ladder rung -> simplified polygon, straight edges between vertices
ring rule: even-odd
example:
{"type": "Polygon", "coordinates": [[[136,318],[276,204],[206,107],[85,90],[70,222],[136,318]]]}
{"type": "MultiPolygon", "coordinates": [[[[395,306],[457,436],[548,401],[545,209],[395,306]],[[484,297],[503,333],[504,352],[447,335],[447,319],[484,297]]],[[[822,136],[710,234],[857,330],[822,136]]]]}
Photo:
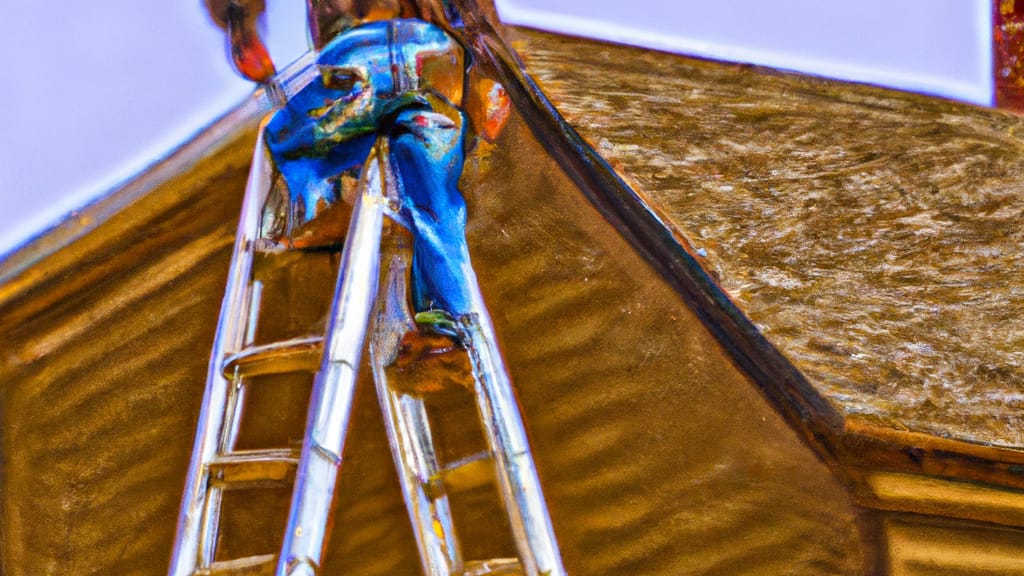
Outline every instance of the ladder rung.
{"type": "Polygon", "coordinates": [[[466,562],[463,576],[497,576],[518,575],[522,574],[522,568],[517,558],[498,558],[487,560],[466,562]]]}
{"type": "Polygon", "coordinates": [[[263,555],[247,557],[228,561],[215,562],[208,567],[197,570],[193,576],[272,576],[276,565],[276,554],[263,555]]]}
{"type": "Polygon", "coordinates": [[[237,369],[238,377],[246,377],[304,371],[315,372],[320,366],[323,337],[307,337],[251,347],[229,356],[224,361],[222,371],[225,378],[229,380],[235,377],[237,369]]]}
{"type": "Polygon", "coordinates": [[[267,484],[286,484],[293,480],[299,457],[298,451],[289,449],[239,451],[218,456],[209,463],[210,482],[224,488],[241,488],[267,484]]]}
{"type": "Polygon", "coordinates": [[[444,484],[446,491],[467,491],[488,484],[494,480],[493,464],[489,453],[485,451],[480,452],[447,465],[438,472],[437,476],[444,484]]]}

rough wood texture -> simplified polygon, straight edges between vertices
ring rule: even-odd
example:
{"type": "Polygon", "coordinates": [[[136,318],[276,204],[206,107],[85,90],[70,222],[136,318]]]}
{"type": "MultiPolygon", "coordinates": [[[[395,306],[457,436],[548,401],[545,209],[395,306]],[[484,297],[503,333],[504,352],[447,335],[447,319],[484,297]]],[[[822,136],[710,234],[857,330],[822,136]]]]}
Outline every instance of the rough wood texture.
{"type": "Polygon", "coordinates": [[[205,368],[222,294],[240,200],[238,192],[246,181],[252,138],[235,135],[236,145],[193,167],[169,184],[156,189],[89,234],[6,283],[1,290],[0,329],[4,342],[0,364],[2,415],[2,573],[7,574],[156,574],[165,569],[202,392],[205,368]]]}
{"type": "Polygon", "coordinates": [[[1024,531],[982,524],[955,523],[913,515],[892,515],[884,520],[889,555],[883,567],[890,576],[951,576],[955,575],[1000,576],[1020,573],[1020,560],[1024,550],[1024,531]]]}
{"type": "MultiPolygon", "coordinates": [[[[707,330],[662,279],[586,201],[516,116],[496,146],[477,148],[462,180],[470,211],[469,237],[474,260],[516,383],[567,566],[572,574],[857,574],[861,566],[852,505],[845,491],[735,366],[707,330]]],[[[125,210],[95,232],[38,265],[35,285],[24,285],[0,307],[0,330],[7,344],[0,361],[3,401],[3,570],[5,574],[159,574],[165,570],[203,382],[251,140],[243,137],[234,146],[125,210]]],[[[374,392],[363,371],[326,569],[329,574],[415,574],[417,563],[374,392]]],[[[224,553],[262,553],[275,546],[284,492],[237,499],[236,514],[225,522],[224,553]]],[[[494,517],[466,511],[483,524],[463,529],[469,558],[502,551],[508,540],[480,535],[500,528],[494,517]]],[[[494,494],[479,491],[453,497],[464,508],[494,494]]],[[[295,418],[264,419],[265,426],[282,427],[295,418]]]]}
{"type": "Polygon", "coordinates": [[[972,442],[1019,446],[1024,442],[1024,290],[1024,232],[1019,225],[1024,212],[1024,149],[1017,135],[1024,125],[1020,117],[921,96],[703,61],[520,30],[516,37],[528,68],[571,124],[607,158],[631,178],[707,256],[706,264],[734,300],[832,403],[852,418],[900,430],[908,429],[972,442]]]}

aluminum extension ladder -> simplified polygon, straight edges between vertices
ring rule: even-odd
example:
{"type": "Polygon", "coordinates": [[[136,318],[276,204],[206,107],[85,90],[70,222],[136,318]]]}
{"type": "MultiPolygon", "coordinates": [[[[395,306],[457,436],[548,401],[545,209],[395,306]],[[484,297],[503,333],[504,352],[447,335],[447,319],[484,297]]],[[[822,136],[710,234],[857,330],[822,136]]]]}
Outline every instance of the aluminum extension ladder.
{"type": "Polygon", "coordinates": [[[474,394],[489,449],[484,454],[443,467],[439,466],[423,400],[389,388],[384,369],[394,355],[394,330],[414,325],[406,307],[402,279],[407,262],[391,253],[381,303],[377,306],[382,234],[392,176],[384,138],[379,139],[364,166],[342,257],[326,336],[253,346],[261,292],[261,284],[252,281],[254,251],[260,232],[260,217],[274,171],[264,146],[262,125],[252,164],[208,376],[169,572],[173,576],[264,574],[309,576],[319,574],[336,477],[339,470],[360,359],[375,308],[376,332],[370,336],[373,369],[392,449],[425,575],[525,574],[530,576],[565,574],[513,391],[475,277],[469,279],[475,300],[474,313],[457,320],[459,334],[468,349],[475,385],[474,394]],[[316,373],[302,449],[235,450],[248,379],[254,376],[302,371],[316,373]],[[443,480],[492,461],[519,557],[467,561],[462,559],[443,480]],[[235,489],[290,484],[294,485],[288,524],[278,553],[215,562],[223,492],[235,489]]]}

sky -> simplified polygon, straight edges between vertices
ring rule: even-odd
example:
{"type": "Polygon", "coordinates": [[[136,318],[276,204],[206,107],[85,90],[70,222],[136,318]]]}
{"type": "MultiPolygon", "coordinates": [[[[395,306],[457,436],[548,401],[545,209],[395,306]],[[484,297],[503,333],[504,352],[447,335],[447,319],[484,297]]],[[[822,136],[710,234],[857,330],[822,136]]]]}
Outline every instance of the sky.
{"type": "MultiPolygon", "coordinates": [[[[105,0],[101,2],[10,3],[0,21],[0,65],[5,77],[0,95],[0,108],[6,112],[0,134],[0,257],[160,159],[246,97],[253,86],[235,75],[228,62],[223,35],[208,19],[200,1],[105,0]]],[[[992,95],[990,0],[860,0],[856,2],[823,2],[819,0],[690,0],[686,1],[498,0],[500,16],[508,22],[725,60],[749,62],[942,95],[987,105],[992,95]]],[[[269,0],[267,39],[274,60],[282,65],[297,58],[306,48],[304,3],[297,0],[269,0]]]]}

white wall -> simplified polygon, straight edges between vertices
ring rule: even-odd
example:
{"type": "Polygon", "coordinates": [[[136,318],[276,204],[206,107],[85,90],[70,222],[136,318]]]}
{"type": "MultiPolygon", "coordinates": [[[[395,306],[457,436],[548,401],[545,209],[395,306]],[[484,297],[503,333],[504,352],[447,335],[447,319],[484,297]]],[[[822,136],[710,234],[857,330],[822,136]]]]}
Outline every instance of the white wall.
{"type": "MultiPolygon", "coordinates": [[[[229,67],[223,33],[208,20],[200,0],[104,0],[100,2],[7,2],[0,18],[0,111],[0,256],[149,165],[243,99],[253,88],[229,67]]],[[[270,1],[275,26],[267,40],[277,59],[286,63],[306,50],[304,4],[297,0],[270,1]]]]}
{"type": "Polygon", "coordinates": [[[496,0],[503,21],[723,60],[757,64],[935,94],[986,105],[992,102],[991,25],[992,0],[627,0],[496,0]]]}
{"type": "MultiPolygon", "coordinates": [[[[251,85],[235,76],[227,63],[222,33],[208,22],[200,1],[106,0],[102,2],[8,2],[0,19],[0,64],[4,77],[0,94],[0,176],[0,255],[10,250],[156,160],[244,97],[251,85]]],[[[499,10],[508,21],[729,60],[746,61],[930,92],[986,104],[991,97],[989,0],[859,0],[850,3],[819,0],[635,0],[623,1],[563,0],[498,0],[499,10]]],[[[298,55],[305,47],[303,1],[272,0],[268,41],[276,61],[284,64],[298,55]]]]}

